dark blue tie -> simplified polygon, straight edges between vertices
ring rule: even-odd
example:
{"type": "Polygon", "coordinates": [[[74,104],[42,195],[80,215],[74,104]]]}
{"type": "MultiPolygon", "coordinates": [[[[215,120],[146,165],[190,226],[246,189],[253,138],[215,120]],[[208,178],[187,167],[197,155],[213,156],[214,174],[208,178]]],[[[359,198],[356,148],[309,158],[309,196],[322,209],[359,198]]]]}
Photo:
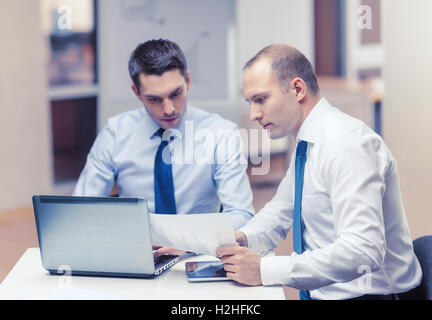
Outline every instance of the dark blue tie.
{"type": "MultiPolygon", "coordinates": [[[[174,186],[172,174],[172,169],[169,150],[168,145],[168,141],[164,141],[162,140],[155,157],[154,170],[154,182],[155,204],[155,213],[162,214],[176,214],[176,205],[174,191],[174,186]]],[[[162,137],[165,130],[161,128],[156,133],[156,135],[162,137]]]]}
{"type": "MultiPolygon", "coordinates": [[[[304,171],[306,160],[307,142],[303,141],[300,141],[297,146],[295,162],[295,197],[294,201],[293,224],[293,241],[294,251],[298,254],[302,254],[303,252],[302,226],[301,213],[302,197],[304,177],[304,171]]],[[[300,300],[310,300],[310,296],[308,291],[304,290],[300,290],[300,300]]]]}

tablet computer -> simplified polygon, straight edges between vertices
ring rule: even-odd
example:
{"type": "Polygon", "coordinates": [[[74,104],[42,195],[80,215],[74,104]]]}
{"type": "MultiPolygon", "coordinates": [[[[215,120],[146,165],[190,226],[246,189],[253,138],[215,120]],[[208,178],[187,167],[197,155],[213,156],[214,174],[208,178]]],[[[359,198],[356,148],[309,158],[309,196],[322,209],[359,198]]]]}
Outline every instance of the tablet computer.
{"type": "Polygon", "coordinates": [[[219,261],[194,261],[192,262],[186,262],[185,267],[186,265],[186,273],[189,281],[193,282],[204,281],[216,281],[231,280],[226,276],[226,272],[224,268],[224,264],[219,261]]]}

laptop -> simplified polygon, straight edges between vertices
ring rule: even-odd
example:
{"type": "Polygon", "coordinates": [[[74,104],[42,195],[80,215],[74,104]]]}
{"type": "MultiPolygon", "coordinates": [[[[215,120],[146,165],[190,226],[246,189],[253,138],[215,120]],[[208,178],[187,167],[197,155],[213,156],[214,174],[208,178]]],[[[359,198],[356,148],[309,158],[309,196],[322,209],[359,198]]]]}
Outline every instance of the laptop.
{"type": "Polygon", "coordinates": [[[44,268],[52,274],[63,274],[66,269],[74,275],[129,277],[150,277],[158,275],[173,265],[179,260],[179,256],[161,256],[154,259],[152,246],[147,201],[139,198],[95,197],[56,196],[34,195],[33,204],[42,263],[44,268]]]}

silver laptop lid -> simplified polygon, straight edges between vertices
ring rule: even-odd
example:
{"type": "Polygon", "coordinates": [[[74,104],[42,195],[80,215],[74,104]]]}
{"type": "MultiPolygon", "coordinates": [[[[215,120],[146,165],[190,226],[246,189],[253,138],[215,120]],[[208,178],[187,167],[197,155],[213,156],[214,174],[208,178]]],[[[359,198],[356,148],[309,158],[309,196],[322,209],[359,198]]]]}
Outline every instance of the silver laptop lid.
{"type": "Polygon", "coordinates": [[[155,271],[153,259],[147,202],[143,199],[135,198],[92,197],[52,196],[34,196],[33,201],[38,237],[43,267],[51,272],[57,272],[59,268],[64,270],[65,266],[75,274],[127,276],[146,276],[153,275],[155,271]]]}

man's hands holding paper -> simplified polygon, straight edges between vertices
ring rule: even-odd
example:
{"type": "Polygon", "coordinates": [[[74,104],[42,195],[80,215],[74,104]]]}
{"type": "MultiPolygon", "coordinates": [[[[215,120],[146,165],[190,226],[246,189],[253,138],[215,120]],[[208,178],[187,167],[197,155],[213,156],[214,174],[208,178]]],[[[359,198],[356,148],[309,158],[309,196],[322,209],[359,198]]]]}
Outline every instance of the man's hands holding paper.
{"type": "Polygon", "coordinates": [[[252,286],[262,285],[260,267],[261,257],[256,252],[251,249],[247,248],[247,239],[244,233],[238,231],[235,233],[237,244],[237,246],[222,246],[217,249],[216,253],[218,256],[222,256],[221,260],[224,264],[224,268],[227,272],[227,276],[231,279],[240,283],[252,286]]]}
{"type": "Polygon", "coordinates": [[[185,253],[183,250],[204,254],[222,256],[221,260],[229,278],[240,283],[253,286],[262,285],[260,268],[261,258],[256,252],[248,248],[247,238],[245,234],[238,231],[234,233],[231,216],[226,213],[209,213],[205,214],[169,215],[149,214],[150,220],[153,248],[156,249],[155,256],[164,254],[181,255],[185,253]],[[180,248],[180,250],[171,248],[180,248]]]}

